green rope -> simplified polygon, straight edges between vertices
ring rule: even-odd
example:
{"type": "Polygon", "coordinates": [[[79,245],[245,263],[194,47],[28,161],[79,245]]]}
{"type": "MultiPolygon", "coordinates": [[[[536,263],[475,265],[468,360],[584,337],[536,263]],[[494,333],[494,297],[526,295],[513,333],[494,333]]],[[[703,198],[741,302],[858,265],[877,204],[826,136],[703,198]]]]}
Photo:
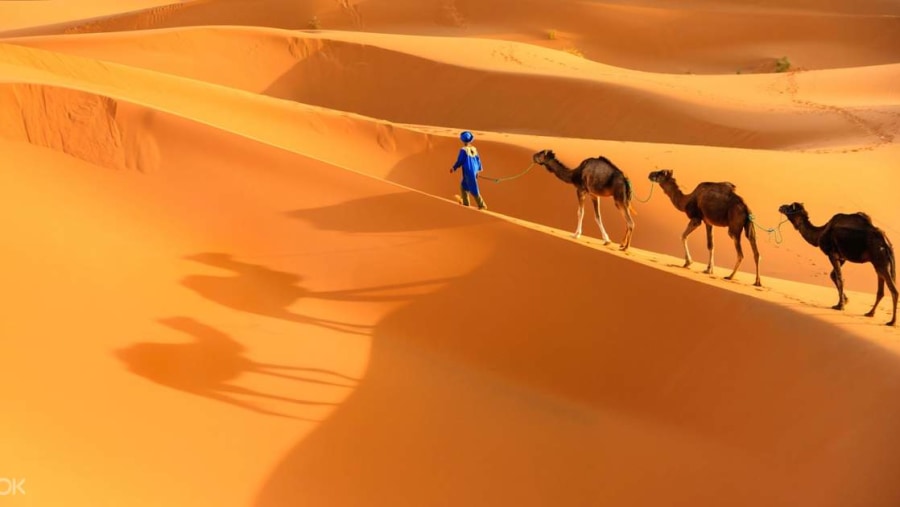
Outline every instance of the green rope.
{"type": "Polygon", "coordinates": [[[783,220],[777,224],[776,228],[767,228],[760,225],[756,223],[754,215],[750,213],[748,220],[758,229],[767,233],[770,242],[774,236],[776,244],[781,244],[783,241],[783,235],[781,231],[781,227],[784,223],[788,221],[787,219],[783,220]]]}
{"type": "Polygon", "coordinates": [[[520,173],[519,174],[507,177],[495,178],[490,177],[480,174],[479,174],[477,178],[486,179],[495,183],[499,183],[505,181],[516,179],[523,176],[528,173],[535,164],[534,161],[527,169],[520,173]]]}
{"type": "MultiPolygon", "coordinates": [[[[655,184],[655,182],[651,182],[651,186],[649,195],[648,196],[645,200],[643,200],[635,196],[635,200],[642,203],[647,203],[652,197],[655,184]]],[[[630,187],[630,183],[629,181],[629,185],[630,187]]]]}

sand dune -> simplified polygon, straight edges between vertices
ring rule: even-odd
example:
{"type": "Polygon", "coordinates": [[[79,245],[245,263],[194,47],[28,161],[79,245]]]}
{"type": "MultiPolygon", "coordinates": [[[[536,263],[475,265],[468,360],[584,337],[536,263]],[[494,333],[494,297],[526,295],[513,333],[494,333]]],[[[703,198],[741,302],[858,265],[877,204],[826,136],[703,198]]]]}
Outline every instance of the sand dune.
{"type": "Polygon", "coordinates": [[[772,72],[777,58],[788,57],[792,64],[806,70],[897,63],[900,40],[900,7],[891,1],[850,2],[712,2],[708,0],[680,1],[677,7],[655,0],[632,1],[580,2],[572,0],[494,0],[475,2],[464,0],[312,0],[288,3],[282,0],[205,0],[181,4],[174,8],[164,7],[46,30],[42,33],[114,31],[199,25],[243,25],[295,29],[317,28],[411,34],[442,34],[454,36],[491,38],[535,43],[559,50],[578,52],[591,59],[619,66],[658,72],[699,73],[772,72]]]}
{"type": "MultiPolygon", "coordinates": [[[[62,82],[93,94],[147,106],[192,119],[344,167],[387,179],[434,195],[451,196],[455,188],[442,168],[451,164],[456,132],[390,124],[382,121],[274,99],[231,88],[216,87],[138,68],[77,57],[64,57],[55,52],[52,64],[45,51],[11,46],[3,55],[11,73],[42,73],[41,80],[62,82]],[[265,113],[267,123],[253,122],[231,112],[249,101],[265,113]],[[354,144],[354,151],[332,149],[336,139],[354,144]],[[41,60],[40,69],[32,65],[41,60]]],[[[573,166],[581,159],[603,153],[618,163],[631,177],[640,200],[652,195],[646,175],[658,166],[672,168],[686,189],[705,179],[727,179],[735,182],[750,204],[762,228],[773,228],[781,219],[776,207],[788,201],[803,200],[815,214],[865,209],[890,233],[898,229],[892,197],[875,191],[881,184],[891,184],[897,178],[885,170],[897,156],[892,144],[878,150],[821,154],[732,151],[669,145],[640,145],[507,134],[486,134],[480,137],[490,175],[505,176],[517,174],[528,168],[531,153],[544,148],[555,148],[562,160],[573,166]],[[815,192],[798,192],[811,178],[829,174],[840,184],[816,186],[815,192]],[[855,178],[848,182],[838,176],[854,165],[855,178]]],[[[556,228],[574,230],[574,199],[570,189],[540,168],[527,177],[504,184],[485,186],[495,210],[556,228]]],[[[764,251],[766,270],[771,276],[828,285],[828,262],[823,255],[795,237],[788,246],[769,245],[764,251]],[[796,270],[798,257],[816,269],[796,270]]],[[[659,195],[642,207],[635,247],[677,255],[681,248],[677,238],[687,219],[659,195]]],[[[101,118],[95,121],[104,132],[124,131],[111,146],[123,145],[135,136],[128,133],[141,130],[139,123],[132,129],[103,125],[112,118],[108,112],[90,105],[107,99],[94,98],[78,108],[101,118]]],[[[849,287],[870,290],[876,282],[872,269],[850,267],[849,287]]],[[[607,198],[602,211],[613,235],[619,237],[623,224],[607,198]]],[[[155,157],[152,137],[135,150],[131,159],[151,164],[155,157]]],[[[733,265],[732,248],[719,248],[721,265],[733,265]]],[[[702,234],[696,234],[693,243],[694,252],[706,249],[702,234]]],[[[73,120],[60,112],[55,117],[70,128],[73,120]]],[[[99,155],[88,161],[99,163],[103,157],[120,157],[124,155],[99,155]]],[[[49,102],[42,97],[34,102],[40,107],[49,102]]],[[[15,105],[6,109],[15,115],[15,105]]],[[[80,149],[90,152],[94,145],[80,149]]]]}
{"type": "Polygon", "coordinates": [[[277,97],[402,123],[429,124],[493,131],[532,133],[555,136],[755,148],[787,148],[884,142],[897,121],[899,96],[893,83],[900,72],[900,66],[864,68],[853,75],[826,72],[804,79],[802,89],[794,76],[767,76],[747,81],[738,76],[700,81],[630,72],[522,44],[418,37],[411,45],[408,37],[347,34],[297,36],[294,32],[251,29],[196,29],[78,38],[27,39],[19,43],[137,66],[220,84],[277,97]],[[821,82],[869,77],[877,102],[836,107],[805,99],[805,89],[821,82]],[[483,47],[482,58],[472,58],[474,44],[483,47]],[[891,116],[870,114],[873,107],[891,116]],[[522,102],[535,102],[535,107],[521,108],[522,102]]]}
{"type": "MultiPolygon", "coordinates": [[[[12,22],[0,5],[0,29],[36,27],[0,43],[0,208],[7,218],[2,258],[7,269],[0,379],[6,389],[0,476],[25,478],[27,495],[12,498],[15,505],[205,505],[270,507],[304,504],[347,506],[494,505],[895,506],[900,500],[895,477],[899,459],[900,342],[885,302],[872,319],[863,317],[875,298],[872,266],[846,265],[850,301],[844,313],[829,309],[836,299],[827,259],[784,223],[776,236],[779,204],[803,200],[816,224],[838,211],[865,210],[893,239],[900,236],[895,196],[900,121],[895,2],[711,2],[518,2],[295,2],[212,0],[83,21],[115,11],[101,2],[51,19],[35,5],[12,22]],[[754,288],[749,254],[735,282],[722,280],[735,260],[729,239],[717,229],[716,275],[700,274],[707,257],[702,230],[689,241],[697,264],[682,269],[680,235],[687,220],[646,178],[657,167],[671,168],[685,190],[704,180],[733,180],[757,219],[764,287],[754,288]],[[629,174],[639,201],[634,246],[627,254],[599,243],[597,226],[586,216],[585,237],[574,241],[575,191],[531,162],[531,154],[546,147],[570,165],[603,153],[629,174]],[[453,202],[459,176],[449,174],[462,128],[474,129],[488,177],[518,177],[501,182],[481,181],[491,211],[466,210],[453,202]],[[811,71],[776,74],[701,76],[662,74],[689,63],[695,72],[717,72],[784,47],[811,71]],[[295,32],[278,29],[302,27],[315,15],[326,31],[295,32]],[[557,51],[576,40],[589,60],[557,51]],[[634,34],[626,50],[610,42],[634,34]],[[599,17],[612,29],[591,30],[599,17]],[[551,20],[560,38],[546,39],[551,20]]],[[[617,242],[625,232],[621,218],[606,198],[600,207],[606,227],[617,242]]]]}
{"type": "Polygon", "coordinates": [[[31,172],[5,173],[6,208],[33,218],[11,231],[22,241],[4,256],[16,270],[9,289],[20,296],[10,306],[5,332],[16,337],[9,357],[34,358],[52,342],[57,354],[42,357],[40,370],[23,361],[4,364],[5,383],[33,386],[10,401],[15,440],[9,453],[19,472],[54,489],[37,491],[42,502],[90,503],[98,494],[110,499],[109,480],[124,484],[121,501],[158,504],[160,481],[185,485],[165,490],[167,502],[272,505],[329,500],[339,505],[423,503],[439,491],[448,503],[492,504],[507,498],[538,506],[568,490],[577,504],[590,498],[650,506],[658,493],[678,503],[789,504],[806,499],[821,505],[888,501],[894,493],[890,453],[897,414],[884,411],[883,400],[897,394],[896,343],[885,334],[879,349],[847,326],[817,321],[815,308],[794,309],[765,301],[767,296],[738,294],[567,242],[418,194],[159,113],[152,119],[161,163],[157,173],[123,173],[70,161],[50,151],[4,142],[7,150],[39,164],[31,172]],[[655,319],[590,318],[603,308],[627,313],[632,303],[651,309],[655,319]],[[63,379],[78,405],[58,403],[59,391],[39,380],[48,370],[63,379]],[[93,479],[61,471],[115,467],[118,472],[93,479]],[[280,373],[306,380],[274,377],[258,371],[260,363],[286,366],[280,373]],[[525,272],[531,279],[510,292],[508,282],[525,272]],[[140,456],[140,475],[119,463],[140,456]],[[62,320],[69,339],[49,341],[62,320]],[[400,478],[411,484],[402,491],[383,486],[400,478]],[[648,477],[661,489],[651,495],[644,485],[648,477]],[[231,441],[253,435],[252,448],[231,441]],[[76,430],[78,446],[63,443],[76,430]],[[265,418],[268,412],[302,419],[265,418]],[[702,319],[731,312],[732,319],[702,319]],[[101,462],[88,449],[104,449],[101,462]],[[836,442],[831,436],[858,427],[836,442]],[[35,453],[37,437],[48,451],[35,453]],[[68,421],[50,427],[44,418],[68,421]],[[876,448],[883,461],[867,459],[876,448]],[[64,254],[69,264],[50,264],[64,254]],[[43,406],[40,417],[27,407],[43,406]]]}
{"type": "Polygon", "coordinates": [[[76,3],[60,0],[8,0],[0,3],[0,31],[9,31],[54,30],[90,18],[103,18],[120,15],[125,11],[148,11],[152,9],[161,8],[174,2],[163,0],[127,0],[115,2],[111,2],[104,0],[82,0],[76,3]]]}

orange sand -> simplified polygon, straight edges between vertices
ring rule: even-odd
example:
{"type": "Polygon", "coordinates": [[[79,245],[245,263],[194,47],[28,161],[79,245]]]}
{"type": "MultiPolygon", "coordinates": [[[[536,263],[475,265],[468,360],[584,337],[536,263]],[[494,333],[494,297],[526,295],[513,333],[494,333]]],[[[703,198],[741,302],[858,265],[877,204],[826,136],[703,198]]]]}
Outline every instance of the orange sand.
{"type": "MultiPolygon", "coordinates": [[[[900,10],[895,2],[844,0],[638,2],[373,0],[361,1],[210,0],[158,7],[159,2],[88,2],[57,11],[49,2],[0,2],[0,184],[5,292],[0,379],[5,391],[0,478],[25,478],[26,495],[0,497],[0,505],[254,506],[595,505],[650,506],[900,506],[900,328],[888,328],[889,295],[869,320],[876,278],[870,265],[845,265],[850,304],[838,313],[826,258],[784,223],[778,236],[758,230],[764,288],[753,288],[750,247],[736,281],[725,281],[735,256],[724,230],[716,229],[716,274],[702,275],[707,256],[702,228],[690,238],[694,267],[682,269],[680,236],[687,220],[646,177],[655,168],[671,168],[686,191],[702,180],[733,180],[762,228],[779,225],[778,205],[802,200],[818,225],[837,212],[864,210],[898,243],[897,162],[900,158],[900,10]],[[631,177],[638,198],[634,245],[627,254],[602,244],[590,213],[576,241],[574,191],[538,166],[514,181],[481,183],[491,211],[466,210],[452,202],[459,176],[449,174],[461,129],[473,129],[490,177],[514,176],[529,167],[531,154],[547,147],[572,166],[588,156],[607,155],[631,177]],[[802,70],[772,74],[774,58],[786,55],[802,70]],[[314,16],[323,30],[303,30],[314,16]],[[577,46],[586,58],[563,52],[577,46]]],[[[600,208],[612,239],[621,240],[625,225],[608,198],[600,208]]]]}

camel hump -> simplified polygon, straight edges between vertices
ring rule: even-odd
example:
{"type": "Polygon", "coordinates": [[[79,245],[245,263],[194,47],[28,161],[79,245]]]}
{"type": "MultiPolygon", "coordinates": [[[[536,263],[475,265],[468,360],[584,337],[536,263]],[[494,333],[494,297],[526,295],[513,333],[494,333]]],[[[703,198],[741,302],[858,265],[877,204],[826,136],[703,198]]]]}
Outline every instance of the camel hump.
{"type": "Polygon", "coordinates": [[[697,190],[712,191],[719,193],[734,193],[736,189],[736,185],[730,182],[725,181],[723,182],[705,182],[698,184],[697,190]]]}
{"type": "Polygon", "coordinates": [[[873,225],[872,219],[867,213],[863,212],[856,212],[854,213],[839,213],[835,215],[835,222],[839,220],[845,223],[852,223],[873,225]]]}
{"type": "Polygon", "coordinates": [[[598,162],[604,163],[610,166],[614,169],[618,171],[621,171],[611,160],[604,156],[601,155],[597,157],[596,156],[594,160],[598,162]]]}

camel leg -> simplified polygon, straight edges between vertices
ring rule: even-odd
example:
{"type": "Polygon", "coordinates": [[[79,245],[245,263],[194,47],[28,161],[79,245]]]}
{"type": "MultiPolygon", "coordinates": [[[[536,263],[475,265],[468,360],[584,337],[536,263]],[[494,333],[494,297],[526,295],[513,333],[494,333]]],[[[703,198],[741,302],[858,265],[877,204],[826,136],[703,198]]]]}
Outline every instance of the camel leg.
{"type": "Polygon", "coordinates": [[[705,224],[706,229],[707,241],[707,246],[709,254],[709,259],[707,268],[704,273],[712,275],[714,271],[714,252],[713,229],[710,224],[705,224]]]}
{"type": "Polygon", "coordinates": [[[739,230],[736,234],[732,234],[729,230],[729,235],[733,238],[737,257],[735,265],[733,270],[731,274],[724,278],[727,280],[732,280],[737,273],[743,259],[743,255],[741,241],[741,234],[739,230]]]}
{"type": "MultiPolygon", "coordinates": [[[[838,272],[837,272],[833,270],[830,274],[830,278],[835,285],[836,287],[837,285],[837,280],[838,272]]],[[[845,305],[848,301],[849,301],[849,298],[845,294],[841,297],[839,292],[839,296],[845,305]]],[[[836,308],[834,309],[838,309],[840,308],[836,308]]]]}
{"type": "Polygon", "coordinates": [[[864,315],[867,317],[873,317],[875,313],[877,307],[884,295],[884,291],[885,279],[881,272],[876,269],[878,276],[878,282],[875,302],[871,310],[864,315]]]}
{"type": "Polygon", "coordinates": [[[898,301],[898,290],[895,279],[891,276],[885,276],[884,279],[892,296],[892,301],[893,305],[892,316],[891,320],[886,324],[890,326],[895,326],[896,324],[898,301]]]}
{"type": "Polygon", "coordinates": [[[582,232],[582,227],[584,212],[584,202],[586,197],[585,193],[579,190],[577,194],[578,203],[577,218],[577,227],[575,232],[572,237],[577,239],[581,236],[582,232]]]}
{"type": "Polygon", "coordinates": [[[626,222],[626,232],[625,237],[621,246],[620,245],[620,250],[626,251],[630,246],[632,238],[635,225],[633,217],[629,208],[627,204],[623,203],[621,210],[626,222]]]}
{"type": "Polygon", "coordinates": [[[682,238],[683,245],[685,257],[685,263],[683,267],[688,267],[691,265],[692,261],[689,251],[687,239],[690,234],[697,228],[699,227],[702,221],[698,219],[691,219],[691,220],[683,233],[682,238]]]}
{"type": "Polygon", "coordinates": [[[892,311],[892,319],[886,324],[892,326],[896,326],[896,315],[898,303],[898,291],[895,280],[891,275],[889,268],[885,268],[882,270],[877,270],[879,278],[879,284],[875,304],[870,312],[865,315],[870,317],[874,315],[875,310],[883,296],[883,285],[887,285],[888,289],[891,293],[893,306],[892,311]]]}
{"type": "Polygon", "coordinates": [[[599,199],[595,196],[591,196],[592,203],[593,205],[595,218],[597,222],[601,232],[602,238],[604,241],[604,245],[608,245],[611,241],[603,225],[599,207],[599,199]]]}
{"type": "Polygon", "coordinates": [[[753,252],[755,265],[755,279],[754,286],[760,287],[762,286],[760,276],[760,272],[759,268],[760,262],[760,255],[756,240],[755,231],[751,231],[748,238],[753,252]]]}
{"type": "Polygon", "coordinates": [[[829,256],[829,260],[832,262],[833,269],[829,276],[834,283],[838,292],[839,302],[831,308],[838,310],[843,310],[848,299],[844,293],[842,276],[841,271],[841,266],[843,263],[833,256],[829,256]]]}

